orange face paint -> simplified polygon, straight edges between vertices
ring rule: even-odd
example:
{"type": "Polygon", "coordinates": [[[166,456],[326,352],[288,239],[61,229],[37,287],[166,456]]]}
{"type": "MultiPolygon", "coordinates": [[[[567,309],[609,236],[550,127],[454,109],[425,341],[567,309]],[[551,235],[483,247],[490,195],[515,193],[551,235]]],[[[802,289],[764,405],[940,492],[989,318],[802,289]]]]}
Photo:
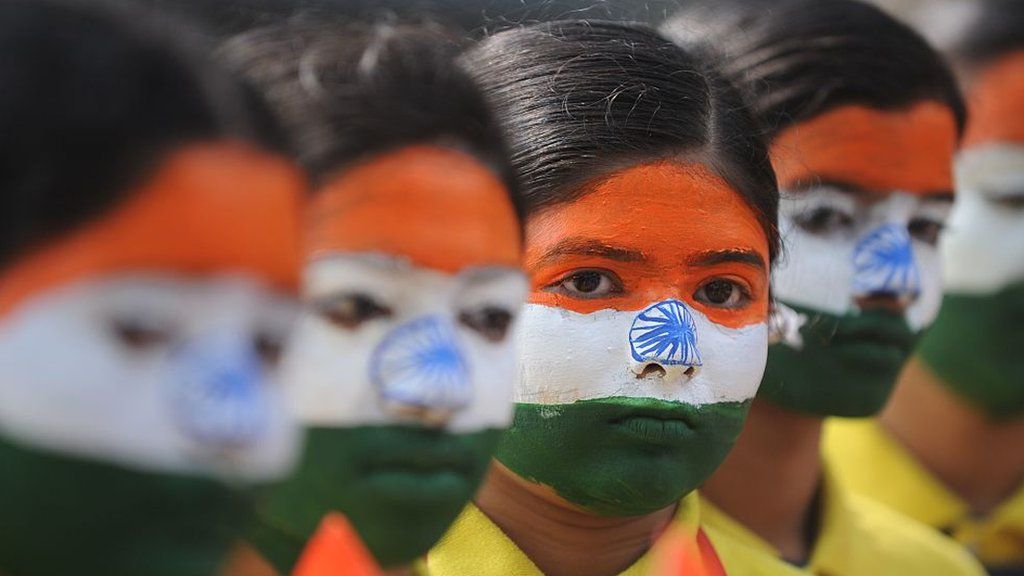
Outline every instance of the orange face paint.
{"type": "Polygon", "coordinates": [[[219,143],[190,146],[170,155],[146,184],[106,215],[29,254],[0,275],[0,317],[29,296],[84,278],[123,271],[169,271],[188,275],[237,272],[253,274],[282,289],[294,290],[297,284],[298,258],[298,204],[304,183],[298,171],[286,161],[237,143],[219,143]]]}
{"type": "Polygon", "coordinates": [[[652,303],[671,298],[683,300],[717,323],[734,328],[765,321],[768,308],[768,240],[751,207],[719,177],[702,165],[666,161],[630,167],[603,180],[579,200],[553,206],[532,218],[527,226],[527,267],[532,283],[530,302],[585,313],[606,309],[637,311],[652,303]],[[599,298],[583,299],[544,290],[574,272],[588,269],[613,271],[623,283],[622,291],[599,298]],[[692,296],[707,281],[718,278],[730,279],[743,286],[750,294],[751,302],[741,309],[726,309],[704,305],[692,296]],[[747,261],[760,260],[761,267],[747,261]]]}
{"type": "Polygon", "coordinates": [[[408,257],[414,264],[453,273],[470,266],[519,266],[521,245],[519,223],[506,188],[494,173],[468,154],[438,147],[416,146],[389,153],[343,172],[316,195],[307,213],[305,253],[309,257],[335,252],[381,252],[408,257]]]}
{"type": "Polygon", "coordinates": [[[771,155],[781,188],[790,189],[822,181],[846,183],[870,192],[885,193],[900,191],[918,195],[947,194],[953,189],[952,161],[957,145],[957,129],[954,115],[946,106],[933,102],[922,102],[905,111],[885,111],[853,105],[837,108],[782,131],[771,144],[771,155]]]}
{"type": "Polygon", "coordinates": [[[1018,51],[1000,58],[983,69],[973,83],[968,100],[970,116],[963,146],[968,147],[995,142],[1024,143],[1024,51],[1018,51]]]}

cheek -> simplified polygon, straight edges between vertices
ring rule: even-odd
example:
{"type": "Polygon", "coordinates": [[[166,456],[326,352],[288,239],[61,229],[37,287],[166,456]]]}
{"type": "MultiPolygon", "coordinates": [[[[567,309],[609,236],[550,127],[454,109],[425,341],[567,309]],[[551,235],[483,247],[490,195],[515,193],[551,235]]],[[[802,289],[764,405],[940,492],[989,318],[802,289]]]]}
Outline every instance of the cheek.
{"type": "Polygon", "coordinates": [[[942,243],[943,266],[946,292],[955,294],[978,295],[992,294],[1013,283],[1024,279],[1024,210],[1012,210],[999,207],[983,199],[977,191],[966,190],[959,196],[942,243]]]}
{"type": "Polygon", "coordinates": [[[783,232],[784,251],[773,273],[773,284],[776,298],[788,303],[838,315],[846,313],[850,308],[852,297],[853,269],[851,264],[855,248],[855,241],[851,238],[839,236],[828,237],[811,234],[797,227],[785,218],[781,223],[783,232]]]}
{"type": "Polygon", "coordinates": [[[920,295],[907,312],[907,317],[910,327],[915,331],[920,331],[932,324],[938,314],[942,299],[943,285],[942,259],[937,247],[915,242],[914,253],[920,276],[920,295]]]}
{"type": "Polygon", "coordinates": [[[505,428],[511,423],[513,408],[513,390],[518,364],[517,349],[515,345],[518,329],[511,330],[503,342],[493,343],[485,341],[465,329],[460,330],[461,342],[470,370],[473,392],[472,401],[452,422],[452,429],[467,432],[490,428],[505,428]]]}

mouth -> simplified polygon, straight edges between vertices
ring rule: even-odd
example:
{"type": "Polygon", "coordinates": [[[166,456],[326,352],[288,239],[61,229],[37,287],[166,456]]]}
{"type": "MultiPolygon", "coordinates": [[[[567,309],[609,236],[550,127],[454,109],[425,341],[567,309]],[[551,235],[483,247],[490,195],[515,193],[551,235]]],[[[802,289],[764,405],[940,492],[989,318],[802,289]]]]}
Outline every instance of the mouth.
{"type": "Polygon", "coordinates": [[[652,444],[672,446],[689,441],[695,432],[696,424],[691,408],[683,405],[673,406],[643,407],[630,409],[623,414],[609,421],[610,425],[626,436],[652,444]]]}
{"type": "Polygon", "coordinates": [[[891,349],[904,354],[909,354],[913,348],[915,336],[905,319],[901,316],[886,313],[866,312],[857,317],[845,319],[841,321],[833,338],[834,344],[846,347],[862,347],[878,349],[891,349]]]}

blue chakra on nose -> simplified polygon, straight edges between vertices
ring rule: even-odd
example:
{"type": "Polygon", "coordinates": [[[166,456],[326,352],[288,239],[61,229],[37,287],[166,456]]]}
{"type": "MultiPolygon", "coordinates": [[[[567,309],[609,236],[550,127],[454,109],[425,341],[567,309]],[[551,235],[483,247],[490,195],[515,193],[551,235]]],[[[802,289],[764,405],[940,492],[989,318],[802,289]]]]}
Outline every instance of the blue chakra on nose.
{"type": "Polygon", "coordinates": [[[424,317],[399,326],[386,336],[375,350],[371,359],[370,377],[381,398],[387,401],[413,406],[438,409],[457,410],[469,404],[472,392],[467,364],[456,340],[456,336],[448,323],[437,317],[424,317]]]}
{"type": "Polygon", "coordinates": [[[854,292],[859,295],[878,293],[888,293],[900,296],[917,296],[920,292],[920,277],[909,233],[905,227],[894,224],[885,224],[871,231],[860,240],[855,248],[853,260],[855,272],[853,282],[854,292]]]}
{"type": "Polygon", "coordinates": [[[639,362],[656,362],[668,365],[700,366],[702,362],[697,345],[697,334],[693,316],[683,302],[676,300],[667,300],[650,306],[638,314],[632,324],[629,334],[631,353],[633,359],[639,362]]]}

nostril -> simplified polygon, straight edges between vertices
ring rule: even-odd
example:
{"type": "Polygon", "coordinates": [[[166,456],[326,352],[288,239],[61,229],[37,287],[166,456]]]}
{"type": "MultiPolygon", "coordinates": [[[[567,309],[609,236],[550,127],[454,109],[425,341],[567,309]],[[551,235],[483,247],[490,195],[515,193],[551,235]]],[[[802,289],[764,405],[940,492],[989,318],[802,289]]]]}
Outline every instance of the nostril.
{"type": "Polygon", "coordinates": [[[857,305],[861,310],[884,309],[901,312],[915,300],[915,297],[909,294],[901,294],[890,291],[874,291],[855,298],[857,305]]]}
{"type": "Polygon", "coordinates": [[[696,367],[694,366],[689,366],[684,372],[684,373],[687,377],[691,377],[695,375],[696,371],[696,367]]]}
{"type": "Polygon", "coordinates": [[[666,370],[660,365],[653,363],[648,363],[637,376],[638,379],[651,378],[651,377],[664,378],[666,375],[666,370]]]}

